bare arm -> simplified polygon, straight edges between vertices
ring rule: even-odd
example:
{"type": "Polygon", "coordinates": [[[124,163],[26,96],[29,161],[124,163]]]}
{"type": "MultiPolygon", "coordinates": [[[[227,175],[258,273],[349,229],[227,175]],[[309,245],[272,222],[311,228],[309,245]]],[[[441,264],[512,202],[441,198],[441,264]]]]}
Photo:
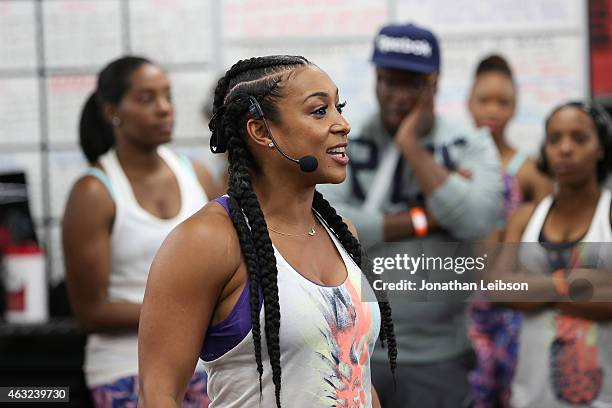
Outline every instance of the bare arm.
{"type": "Polygon", "coordinates": [[[393,241],[402,239],[414,235],[414,230],[409,211],[404,211],[396,213],[384,215],[384,241],[393,241]]]}
{"type": "Polygon", "coordinates": [[[193,373],[206,332],[224,288],[240,264],[241,260],[239,243],[230,220],[222,209],[215,204],[209,204],[197,214],[176,228],[168,237],[160,249],[151,267],[144,299],[139,330],[139,376],[141,395],[139,406],[154,407],[180,407],[187,384],[193,373]]]}
{"type": "Polygon", "coordinates": [[[604,269],[578,268],[571,271],[567,279],[568,284],[570,288],[570,296],[555,304],[556,308],[565,313],[591,320],[600,321],[612,320],[612,274],[610,270],[604,269]],[[578,301],[572,301],[574,299],[578,301]]]}
{"type": "Polygon", "coordinates": [[[348,219],[344,217],[342,217],[343,221],[347,226],[349,230],[357,240],[359,239],[357,230],[354,224],[348,219]]]}
{"type": "Polygon", "coordinates": [[[557,309],[565,313],[590,320],[599,321],[607,321],[612,320],[612,302],[571,302],[560,302],[555,305],[557,309]]]}
{"type": "Polygon", "coordinates": [[[543,276],[531,275],[518,270],[518,243],[520,243],[523,233],[535,208],[535,204],[526,204],[518,209],[510,219],[508,223],[505,240],[505,244],[502,248],[502,252],[498,257],[493,272],[493,278],[501,278],[507,282],[528,283],[529,287],[528,297],[521,301],[516,299],[520,294],[516,291],[512,291],[510,295],[502,293],[490,293],[494,299],[496,304],[518,310],[527,311],[532,311],[551,306],[551,302],[537,301],[532,301],[533,296],[537,296],[538,299],[554,299],[558,298],[552,278],[549,276],[543,276]],[[511,300],[503,301],[504,296],[512,296],[511,300]]]}
{"type": "Polygon", "coordinates": [[[381,408],[381,404],[376,390],[374,386],[372,385],[371,389],[372,399],[372,408],[381,408]]]}
{"type": "Polygon", "coordinates": [[[115,214],[115,205],[106,187],[94,177],[86,176],[76,183],[70,195],[65,211],[63,222],[63,244],[66,272],[66,282],[72,309],[82,328],[89,332],[104,332],[137,329],[140,310],[140,304],[126,302],[112,301],[108,300],[108,287],[111,270],[111,251],[110,246],[111,232],[115,214]]]}
{"type": "Polygon", "coordinates": [[[218,185],[218,184],[204,167],[204,166],[199,163],[195,161],[192,161],[192,165],[199,181],[205,191],[209,201],[224,194],[225,189],[218,185]]]}
{"type": "Polygon", "coordinates": [[[553,184],[551,179],[539,171],[534,161],[530,159],[528,159],[523,167],[517,175],[526,201],[531,201],[535,203],[539,202],[553,191],[553,184]]]}
{"type": "MultiPolygon", "coordinates": [[[[592,269],[573,269],[567,279],[571,292],[570,296],[562,296],[556,290],[551,276],[538,276],[517,272],[513,274],[503,274],[504,281],[527,282],[529,285],[529,298],[536,296],[540,299],[550,299],[550,301],[532,301],[528,299],[524,302],[514,300],[510,302],[499,302],[505,306],[520,310],[535,310],[547,307],[553,307],[565,313],[591,320],[612,320],[612,294],[612,279],[609,271],[592,269]],[[593,299],[589,301],[579,302],[572,301],[572,295],[579,297],[581,290],[592,291],[593,299]],[[575,280],[577,285],[572,285],[575,280]]],[[[529,204],[518,209],[516,213],[511,217],[508,226],[506,242],[518,242],[535,206],[534,204],[529,204]]],[[[498,260],[498,265],[510,265],[515,264],[518,253],[510,248],[502,248],[508,255],[503,253],[498,260]]],[[[518,293],[513,293],[512,297],[517,298],[518,293]]]]}

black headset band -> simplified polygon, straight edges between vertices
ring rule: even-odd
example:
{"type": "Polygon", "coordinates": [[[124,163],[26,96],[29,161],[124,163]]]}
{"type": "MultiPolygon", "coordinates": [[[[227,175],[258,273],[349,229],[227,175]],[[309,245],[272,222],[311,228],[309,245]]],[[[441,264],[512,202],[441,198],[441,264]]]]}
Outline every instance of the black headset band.
{"type": "Polygon", "coordinates": [[[249,102],[248,113],[255,119],[263,119],[265,116],[262,108],[258,100],[255,96],[243,94],[239,94],[216,109],[208,124],[209,129],[212,133],[210,141],[210,148],[213,153],[224,153],[227,149],[227,140],[225,140],[224,130],[222,124],[223,116],[227,108],[227,106],[239,100],[247,99],[249,102]]]}

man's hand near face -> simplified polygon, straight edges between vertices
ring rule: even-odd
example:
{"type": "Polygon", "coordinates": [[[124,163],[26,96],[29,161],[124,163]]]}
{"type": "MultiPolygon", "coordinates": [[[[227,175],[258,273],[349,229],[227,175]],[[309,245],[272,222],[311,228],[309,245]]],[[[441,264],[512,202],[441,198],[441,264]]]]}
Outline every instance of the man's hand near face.
{"type": "Polygon", "coordinates": [[[434,107],[435,85],[429,77],[421,93],[418,101],[414,107],[402,121],[398,129],[395,134],[394,140],[402,151],[413,148],[418,144],[418,139],[430,132],[433,126],[434,118],[434,107]]]}

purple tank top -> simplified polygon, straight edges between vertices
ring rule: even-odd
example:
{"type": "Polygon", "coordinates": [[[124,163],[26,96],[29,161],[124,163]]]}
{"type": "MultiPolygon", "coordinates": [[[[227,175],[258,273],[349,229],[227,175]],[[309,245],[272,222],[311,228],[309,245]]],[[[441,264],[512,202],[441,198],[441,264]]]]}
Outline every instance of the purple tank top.
{"type": "MultiPolygon", "coordinates": [[[[246,284],[237,302],[227,318],[220,322],[209,327],[201,349],[200,357],[205,361],[211,361],[217,359],[236,346],[247,336],[252,327],[250,299],[250,280],[247,275],[246,284]]],[[[229,215],[230,211],[227,195],[212,200],[223,206],[229,215]]],[[[259,303],[260,311],[263,304],[263,297],[260,289],[259,303]]]]}

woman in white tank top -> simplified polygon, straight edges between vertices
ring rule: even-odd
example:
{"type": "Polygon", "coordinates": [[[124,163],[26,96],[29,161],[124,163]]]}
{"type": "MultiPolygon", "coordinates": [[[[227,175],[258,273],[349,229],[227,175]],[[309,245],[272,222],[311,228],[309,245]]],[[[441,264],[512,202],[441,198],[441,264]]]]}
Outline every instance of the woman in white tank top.
{"type": "MultiPolygon", "coordinates": [[[[85,155],[92,166],[73,188],[64,215],[63,236],[67,286],[73,310],[83,329],[89,333],[86,347],[84,373],[96,407],[135,406],[138,395],[137,329],[147,276],[154,255],[171,229],[201,208],[216,191],[211,178],[201,166],[193,167],[189,160],[178,156],[162,145],[170,141],[174,118],[168,77],[161,68],[145,59],[137,57],[124,57],[110,63],[100,72],[96,90],[87,101],[82,112],[80,124],[80,142],[85,155]]],[[[184,406],[203,406],[207,403],[205,374],[201,371],[194,375],[184,406]]]]}
{"type": "Polygon", "coordinates": [[[556,192],[540,202],[520,208],[509,222],[506,242],[522,242],[518,258],[529,273],[520,279],[529,283],[531,296],[538,296],[525,303],[512,303],[511,306],[524,312],[520,331],[518,361],[512,386],[511,406],[518,408],[612,407],[612,297],[606,294],[603,298],[597,294],[612,293],[612,263],[611,192],[601,187],[612,167],[612,126],[610,118],[602,108],[590,103],[571,102],[554,109],[546,122],[546,137],[542,148],[540,164],[541,169],[552,176],[556,185],[556,192]],[[580,283],[591,282],[595,287],[594,295],[598,301],[574,302],[579,296],[591,296],[580,283]]]}
{"type": "Polygon", "coordinates": [[[302,57],[274,56],[238,61],[218,83],[215,93],[211,146],[213,152],[229,151],[229,194],[206,207],[173,231],[158,253],[148,279],[139,332],[139,353],[142,406],[178,406],[189,376],[199,357],[205,362],[212,408],[286,407],[291,408],[356,407],[380,407],[370,379],[370,357],[379,334],[387,344],[391,366],[395,367],[396,349],[389,304],[377,301],[361,269],[361,249],[353,230],[315,189],[317,183],[338,183],[344,181],[348,160],[345,151],[350,126],[343,116],[337,88],[325,72],[302,57]],[[287,159],[284,154],[301,160],[287,159]]]}

